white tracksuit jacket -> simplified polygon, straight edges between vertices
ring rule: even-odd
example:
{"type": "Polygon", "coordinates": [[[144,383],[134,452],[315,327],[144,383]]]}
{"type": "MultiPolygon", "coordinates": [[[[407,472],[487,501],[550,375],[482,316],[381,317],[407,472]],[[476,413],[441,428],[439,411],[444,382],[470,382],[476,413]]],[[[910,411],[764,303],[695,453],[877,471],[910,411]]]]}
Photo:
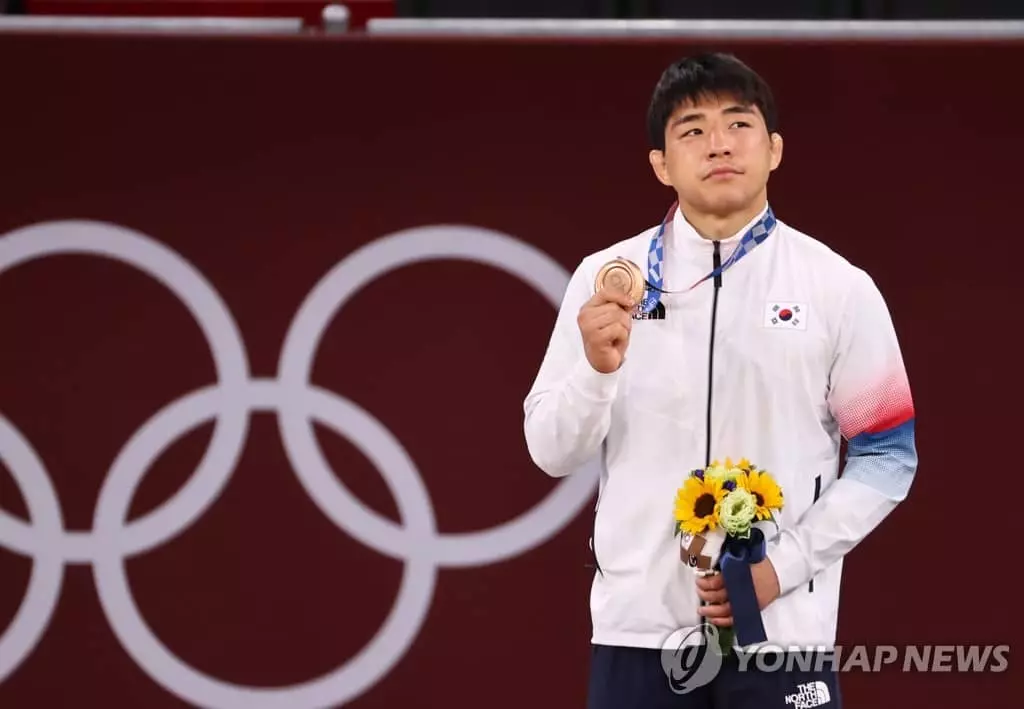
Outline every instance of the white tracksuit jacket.
{"type": "MultiPolygon", "coordinates": [[[[567,476],[595,457],[603,463],[592,543],[597,568],[590,598],[594,643],[659,648],[673,632],[700,624],[694,574],[680,562],[678,538],[673,536],[675,492],[689,471],[712,459],[745,458],[774,474],[785,496],[778,538],[769,543],[768,554],[780,579],[782,595],[762,612],[769,645],[788,647],[834,646],[843,556],[876,527],[907,494],[917,468],[913,403],[901,353],[886,302],[868,275],[818,241],[779,221],[770,237],[720,276],[685,294],[662,294],[656,318],[634,320],[624,364],[614,374],[597,373],[586,360],[576,319],[580,307],[592,295],[597,270],[613,257],[627,257],[646,271],[648,246],[655,227],[583,259],[569,282],[545,356],[524,405],[526,442],[533,461],[551,477],[567,476]],[[840,478],[840,436],[848,441],[847,460],[840,478]],[[777,305],[798,313],[787,321],[774,319],[777,305]]],[[[684,289],[713,270],[716,257],[725,261],[754,220],[733,237],[716,243],[700,237],[677,208],[665,241],[664,290],[684,289]]]]}

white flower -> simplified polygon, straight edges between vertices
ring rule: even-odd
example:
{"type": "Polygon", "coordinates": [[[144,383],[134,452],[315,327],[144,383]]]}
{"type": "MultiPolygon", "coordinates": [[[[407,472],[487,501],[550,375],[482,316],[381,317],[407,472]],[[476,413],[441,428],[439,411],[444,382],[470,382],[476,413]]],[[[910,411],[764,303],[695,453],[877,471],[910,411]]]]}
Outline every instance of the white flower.
{"type": "Polygon", "coordinates": [[[729,534],[738,537],[749,537],[751,524],[756,514],[757,502],[755,497],[748,491],[741,487],[737,487],[722,498],[719,504],[719,523],[729,534]]]}

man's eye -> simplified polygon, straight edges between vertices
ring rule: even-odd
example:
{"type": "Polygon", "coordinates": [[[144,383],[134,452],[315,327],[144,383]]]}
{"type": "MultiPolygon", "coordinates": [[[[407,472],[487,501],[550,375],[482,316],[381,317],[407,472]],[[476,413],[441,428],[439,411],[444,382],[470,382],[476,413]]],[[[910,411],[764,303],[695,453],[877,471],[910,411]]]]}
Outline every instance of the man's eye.
{"type": "Polygon", "coordinates": [[[693,135],[697,135],[701,133],[701,129],[697,128],[693,128],[684,132],[681,137],[687,137],[693,135]]]}
{"type": "Polygon", "coordinates": [[[733,126],[750,127],[750,123],[746,121],[737,121],[733,123],[733,126]]]}

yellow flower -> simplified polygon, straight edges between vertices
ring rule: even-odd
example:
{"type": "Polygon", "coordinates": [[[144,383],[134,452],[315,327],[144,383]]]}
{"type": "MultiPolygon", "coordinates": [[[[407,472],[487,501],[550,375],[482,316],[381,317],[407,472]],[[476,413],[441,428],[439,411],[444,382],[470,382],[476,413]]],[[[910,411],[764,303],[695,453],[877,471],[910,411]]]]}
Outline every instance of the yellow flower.
{"type": "Polygon", "coordinates": [[[722,480],[711,476],[698,477],[694,476],[687,478],[677,492],[675,507],[675,517],[682,531],[692,534],[698,534],[718,526],[718,504],[726,492],[722,486],[722,480]]]}
{"type": "Polygon", "coordinates": [[[781,509],[784,503],[782,489],[768,473],[757,471],[752,471],[738,479],[737,483],[754,495],[757,505],[756,519],[761,520],[772,517],[771,511],[781,509]]]}

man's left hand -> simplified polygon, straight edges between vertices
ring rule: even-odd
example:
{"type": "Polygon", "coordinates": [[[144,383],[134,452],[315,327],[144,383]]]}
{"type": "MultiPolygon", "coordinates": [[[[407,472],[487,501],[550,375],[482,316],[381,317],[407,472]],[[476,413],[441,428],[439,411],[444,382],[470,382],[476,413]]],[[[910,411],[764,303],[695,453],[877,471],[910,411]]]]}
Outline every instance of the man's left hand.
{"type": "MultiPolygon", "coordinates": [[[[733,626],[731,607],[729,603],[722,573],[717,573],[710,576],[696,578],[699,597],[709,605],[699,607],[699,613],[715,625],[721,627],[733,626]]],[[[777,575],[770,560],[766,559],[750,566],[753,584],[760,609],[764,609],[779,596],[780,589],[777,575]]]]}

